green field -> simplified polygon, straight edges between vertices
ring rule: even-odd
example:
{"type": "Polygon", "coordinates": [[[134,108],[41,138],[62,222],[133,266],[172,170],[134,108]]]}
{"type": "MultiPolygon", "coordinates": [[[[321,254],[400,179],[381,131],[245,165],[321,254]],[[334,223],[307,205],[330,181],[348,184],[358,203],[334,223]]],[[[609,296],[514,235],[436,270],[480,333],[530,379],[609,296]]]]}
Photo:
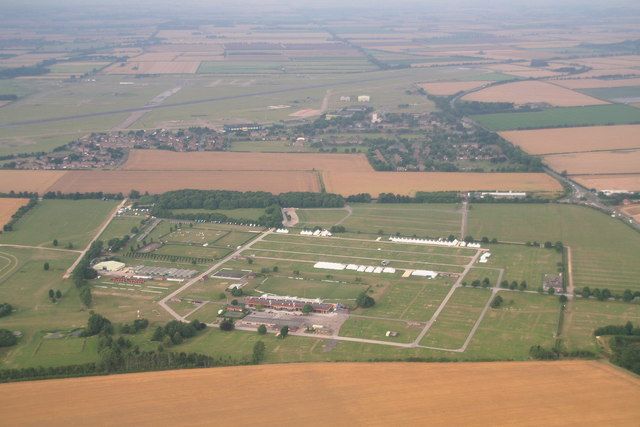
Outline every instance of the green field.
{"type": "Polygon", "coordinates": [[[452,297],[438,317],[436,321],[419,344],[426,346],[449,349],[458,349],[463,345],[473,326],[478,319],[483,309],[491,294],[488,290],[484,289],[464,288],[457,288],[452,297]]]}
{"type": "Polygon", "coordinates": [[[378,234],[389,235],[399,233],[404,236],[435,237],[447,237],[451,234],[459,237],[462,216],[459,210],[459,205],[453,204],[352,204],[353,214],[341,224],[350,232],[356,232],[370,234],[378,234]]]}
{"type": "Polygon", "coordinates": [[[305,227],[312,228],[316,226],[327,228],[329,228],[348,216],[348,212],[344,209],[338,208],[319,208],[317,209],[296,209],[299,221],[298,227],[304,228],[305,227]]]}
{"type": "Polygon", "coordinates": [[[470,357],[476,356],[480,357],[510,359],[524,359],[528,357],[529,348],[533,345],[541,345],[549,349],[553,346],[558,323],[559,311],[559,305],[557,297],[527,293],[502,291],[498,293],[504,300],[503,307],[496,309],[489,309],[481,323],[465,354],[470,357]]]}
{"type": "Polygon", "coordinates": [[[520,245],[513,245],[500,244],[496,245],[484,245],[490,249],[492,255],[485,266],[495,268],[501,268],[505,270],[502,280],[521,282],[526,280],[529,290],[536,290],[542,285],[544,274],[554,274],[560,272],[558,264],[562,262],[562,254],[553,249],[547,249],[536,247],[528,247],[520,245]]]}
{"type": "Polygon", "coordinates": [[[589,299],[577,298],[572,303],[570,312],[565,316],[565,320],[569,320],[565,329],[564,344],[568,350],[586,350],[597,351],[598,347],[593,332],[596,328],[609,325],[621,325],[629,321],[636,325],[640,324],[640,305],[620,302],[606,301],[600,301],[589,299]]]}
{"type": "Polygon", "coordinates": [[[113,238],[121,238],[126,235],[133,235],[131,230],[135,227],[141,229],[142,218],[138,217],[118,216],[113,219],[105,230],[98,238],[106,243],[113,238]]]}
{"type": "Polygon", "coordinates": [[[616,100],[622,100],[631,98],[640,99],[640,86],[629,86],[625,87],[600,88],[588,89],[582,89],[578,91],[597,98],[613,101],[616,100]]]}
{"type": "Polygon", "coordinates": [[[469,230],[471,235],[495,237],[500,240],[520,242],[533,241],[560,241],[571,247],[573,258],[573,272],[576,287],[606,288],[620,293],[626,289],[640,290],[640,264],[637,256],[640,252],[640,235],[618,221],[587,207],[553,204],[492,204],[477,204],[472,206],[469,212],[469,230]]]}
{"type": "Polygon", "coordinates": [[[424,326],[423,324],[415,322],[400,321],[400,320],[373,319],[350,316],[340,329],[340,336],[385,341],[407,343],[414,341],[424,326]],[[386,337],[387,331],[397,332],[399,336],[393,337],[386,337]]]}
{"type": "Polygon", "coordinates": [[[4,233],[0,235],[0,243],[6,243],[33,246],[53,247],[53,240],[58,239],[59,247],[65,248],[70,242],[75,249],[83,249],[94,236],[111,211],[116,207],[117,202],[111,201],[87,200],[45,200],[40,202],[17,222],[14,226],[14,231],[4,233]]]}
{"type": "Polygon", "coordinates": [[[582,107],[566,107],[552,108],[537,112],[507,113],[488,114],[471,116],[472,118],[483,126],[494,131],[575,126],[588,126],[618,124],[629,124],[640,123],[640,109],[625,105],[615,104],[611,105],[588,106],[582,107]]]}
{"type": "Polygon", "coordinates": [[[256,289],[262,292],[272,294],[283,296],[293,296],[312,299],[318,298],[332,302],[339,302],[348,305],[354,305],[356,297],[363,291],[366,290],[367,286],[348,283],[338,283],[326,280],[324,281],[300,280],[277,276],[270,276],[259,285],[256,289]]]}
{"type": "Polygon", "coordinates": [[[356,310],[357,314],[374,317],[412,321],[426,322],[430,319],[452,286],[452,279],[438,278],[430,281],[404,280],[397,280],[390,283],[381,290],[377,290],[380,294],[376,299],[376,305],[370,308],[356,310]]]}

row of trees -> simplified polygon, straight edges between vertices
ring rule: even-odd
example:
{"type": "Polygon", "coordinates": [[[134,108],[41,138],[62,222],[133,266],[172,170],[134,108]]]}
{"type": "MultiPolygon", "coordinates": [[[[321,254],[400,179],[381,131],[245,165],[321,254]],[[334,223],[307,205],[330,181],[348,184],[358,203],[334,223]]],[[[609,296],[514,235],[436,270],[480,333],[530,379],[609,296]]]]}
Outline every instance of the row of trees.
{"type": "Polygon", "coordinates": [[[72,277],[75,285],[79,292],[79,297],[81,301],[86,307],[90,307],[92,303],[92,298],[91,287],[88,281],[97,277],[97,273],[91,266],[91,260],[98,257],[101,253],[103,248],[103,241],[94,241],[72,273],[72,277]]]}
{"type": "Polygon", "coordinates": [[[624,300],[622,301],[626,302],[630,302],[637,298],[640,298],[640,291],[636,291],[634,292],[627,288],[621,295],[615,294],[607,288],[602,289],[596,288],[592,289],[586,285],[581,291],[577,291],[576,294],[580,295],[584,298],[594,297],[600,301],[608,300],[612,298],[624,300]]]}
{"type": "Polygon", "coordinates": [[[169,192],[156,196],[145,196],[140,199],[140,203],[147,204],[155,204],[155,209],[159,210],[184,209],[207,209],[211,210],[220,209],[255,208],[265,208],[275,205],[285,207],[313,208],[322,207],[341,207],[345,204],[342,196],[328,193],[294,192],[283,193],[277,196],[267,192],[248,192],[213,190],[178,190],[169,192]]]}
{"type": "Polygon", "coordinates": [[[10,221],[6,223],[3,227],[3,231],[7,232],[13,230],[14,224],[30,210],[37,205],[37,198],[31,198],[27,204],[19,208],[11,217],[10,221]]]}

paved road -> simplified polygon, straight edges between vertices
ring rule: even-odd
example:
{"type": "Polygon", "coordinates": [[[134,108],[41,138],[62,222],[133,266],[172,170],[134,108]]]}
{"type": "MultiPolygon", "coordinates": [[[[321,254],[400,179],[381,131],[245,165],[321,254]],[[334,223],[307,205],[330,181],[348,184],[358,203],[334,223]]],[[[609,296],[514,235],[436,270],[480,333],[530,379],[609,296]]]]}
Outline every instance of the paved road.
{"type": "Polygon", "coordinates": [[[477,250],[476,254],[472,258],[468,264],[466,265],[464,271],[460,275],[431,318],[427,323],[421,332],[411,345],[414,347],[418,347],[420,342],[424,337],[427,333],[437,318],[453,295],[453,294],[457,288],[461,287],[461,284],[464,278],[475,263],[484,250],[477,250]]]}
{"type": "Polygon", "coordinates": [[[170,307],[167,304],[167,302],[198,282],[211,274],[221,266],[235,257],[245,250],[250,248],[255,243],[262,240],[265,237],[273,232],[273,229],[269,229],[261,234],[255,239],[243,245],[235,251],[213,265],[204,272],[190,280],[185,284],[173,292],[164,297],[158,304],[177,320],[184,322],[187,316],[181,316],[170,307]]]}
{"type": "Polygon", "coordinates": [[[127,201],[126,197],[112,212],[110,216],[106,219],[97,232],[93,238],[70,267],[67,270],[63,276],[63,279],[68,279],[71,275],[73,271],[85,255],[91,246],[99,237],[105,230],[116,215],[118,210],[124,206],[127,201]]]}

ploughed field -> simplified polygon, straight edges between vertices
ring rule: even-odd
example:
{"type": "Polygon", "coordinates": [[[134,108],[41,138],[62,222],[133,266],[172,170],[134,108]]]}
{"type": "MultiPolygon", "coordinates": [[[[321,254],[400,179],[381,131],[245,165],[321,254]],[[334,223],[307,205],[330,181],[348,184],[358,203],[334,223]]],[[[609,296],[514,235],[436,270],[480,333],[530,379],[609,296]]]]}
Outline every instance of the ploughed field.
{"type": "Polygon", "coordinates": [[[261,425],[318,425],[329,419],[336,425],[482,425],[507,423],[517,425],[636,425],[640,414],[640,380],[611,366],[589,361],[553,362],[453,363],[360,363],[306,364],[232,367],[144,373],[98,377],[1,384],[0,402],[4,408],[12,408],[3,415],[7,425],[68,425],[79,419],[96,419],[107,425],[208,425],[214,420],[231,419],[238,425],[253,424],[259,415],[261,425]],[[288,404],[285,417],[270,410],[284,402],[310,402],[304,405],[288,404]],[[51,417],[51,410],[60,400],[62,395],[72,411],[56,411],[55,417],[51,417]],[[549,399],[550,390],[561,391],[566,398],[549,399]],[[211,390],[226,390],[223,394],[211,390]]]}

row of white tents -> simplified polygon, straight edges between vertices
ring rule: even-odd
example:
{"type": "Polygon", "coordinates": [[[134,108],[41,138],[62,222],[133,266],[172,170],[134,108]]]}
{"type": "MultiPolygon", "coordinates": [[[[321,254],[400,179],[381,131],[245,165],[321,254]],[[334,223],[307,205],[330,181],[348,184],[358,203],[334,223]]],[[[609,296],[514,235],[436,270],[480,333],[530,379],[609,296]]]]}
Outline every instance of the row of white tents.
{"type": "Polygon", "coordinates": [[[458,247],[479,248],[482,246],[478,243],[468,243],[464,241],[459,241],[456,239],[451,241],[442,239],[424,239],[401,237],[395,237],[393,236],[388,239],[392,242],[397,243],[419,244],[428,245],[442,246],[447,247],[458,247]]]}

